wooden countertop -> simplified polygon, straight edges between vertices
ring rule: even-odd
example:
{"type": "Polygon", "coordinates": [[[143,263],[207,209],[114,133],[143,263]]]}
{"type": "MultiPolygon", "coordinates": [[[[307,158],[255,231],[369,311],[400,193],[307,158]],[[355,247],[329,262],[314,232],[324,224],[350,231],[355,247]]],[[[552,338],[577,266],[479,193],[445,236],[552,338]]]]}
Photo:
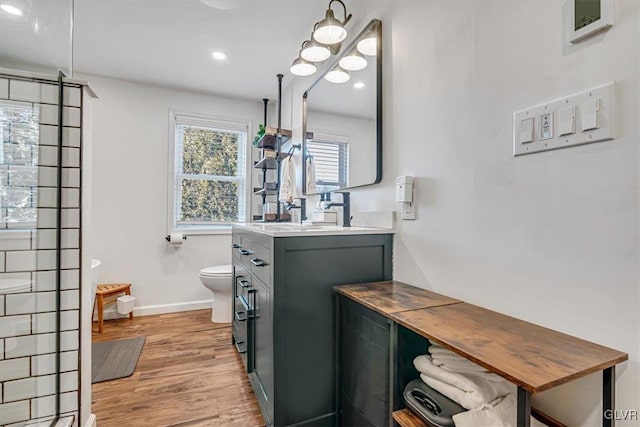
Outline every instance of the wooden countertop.
{"type": "Polygon", "coordinates": [[[532,393],[540,392],[616,365],[628,359],[628,354],[610,348],[492,311],[429,291],[398,282],[391,281],[340,286],[334,287],[335,291],[371,309],[421,335],[500,375],[511,382],[532,393]]]}
{"type": "Polygon", "coordinates": [[[470,304],[462,303],[441,307],[397,313],[390,315],[398,323],[423,336],[498,374],[532,393],[537,393],[615,365],[626,360],[628,355],[622,352],[470,304]]]}
{"type": "Polygon", "coordinates": [[[335,291],[387,317],[391,314],[411,310],[461,303],[462,301],[455,299],[433,292],[395,281],[378,282],[339,286],[334,287],[335,291]]]}

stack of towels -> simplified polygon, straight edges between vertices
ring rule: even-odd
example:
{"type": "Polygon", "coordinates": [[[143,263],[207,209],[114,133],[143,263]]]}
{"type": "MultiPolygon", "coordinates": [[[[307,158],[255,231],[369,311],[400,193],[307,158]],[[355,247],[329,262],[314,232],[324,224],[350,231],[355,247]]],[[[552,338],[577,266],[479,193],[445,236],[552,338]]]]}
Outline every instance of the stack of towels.
{"type": "MultiPolygon", "coordinates": [[[[414,365],[419,372],[422,380],[432,388],[469,410],[453,416],[456,427],[516,427],[516,386],[476,364],[437,344],[431,343],[428,354],[419,356],[414,359],[414,365]]],[[[544,427],[545,425],[531,417],[531,427],[544,427]]]]}

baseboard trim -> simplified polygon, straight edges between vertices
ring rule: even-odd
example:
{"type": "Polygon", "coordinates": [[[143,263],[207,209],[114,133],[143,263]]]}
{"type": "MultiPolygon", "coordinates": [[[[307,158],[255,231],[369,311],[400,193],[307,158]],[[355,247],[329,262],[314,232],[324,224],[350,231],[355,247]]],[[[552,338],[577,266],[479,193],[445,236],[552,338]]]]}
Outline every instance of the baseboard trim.
{"type": "Polygon", "coordinates": [[[95,414],[91,413],[89,417],[85,426],[86,427],[97,427],[97,420],[95,414]]]}
{"type": "MultiPolygon", "coordinates": [[[[201,301],[194,301],[190,302],[154,305],[134,307],[134,316],[145,316],[189,311],[205,309],[210,309],[212,306],[212,300],[205,300],[201,301]]],[[[128,317],[128,315],[123,315],[118,313],[115,307],[110,307],[104,310],[104,319],[109,320],[128,317]]],[[[97,320],[97,315],[95,315],[93,320],[97,320]]]]}

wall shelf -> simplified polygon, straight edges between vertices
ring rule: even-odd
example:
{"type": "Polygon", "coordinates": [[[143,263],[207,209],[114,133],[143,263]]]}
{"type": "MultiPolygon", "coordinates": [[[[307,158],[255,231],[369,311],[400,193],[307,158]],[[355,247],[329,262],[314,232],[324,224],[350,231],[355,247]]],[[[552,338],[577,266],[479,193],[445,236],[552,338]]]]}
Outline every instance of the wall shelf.
{"type": "Polygon", "coordinates": [[[258,196],[267,195],[277,195],[277,189],[276,189],[255,188],[254,189],[254,195],[260,195],[258,196]]]}
{"type": "MultiPolygon", "coordinates": [[[[262,159],[254,163],[254,168],[258,169],[267,170],[276,170],[277,168],[277,157],[271,158],[273,157],[263,157],[262,159]]],[[[287,153],[279,153],[279,157],[282,159],[286,157],[287,153]]]]}
{"type": "MultiPolygon", "coordinates": [[[[266,127],[265,135],[259,140],[256,146],[258,148],[275,149],[277,144],[277,138],[278,132],[277,128],[270,127],[266,127]]],[[[292,135],[292,131],[285,129],[281,129],[280,133],[282,138],[280,144],[282,146],[291,139],[292,135]]]]}

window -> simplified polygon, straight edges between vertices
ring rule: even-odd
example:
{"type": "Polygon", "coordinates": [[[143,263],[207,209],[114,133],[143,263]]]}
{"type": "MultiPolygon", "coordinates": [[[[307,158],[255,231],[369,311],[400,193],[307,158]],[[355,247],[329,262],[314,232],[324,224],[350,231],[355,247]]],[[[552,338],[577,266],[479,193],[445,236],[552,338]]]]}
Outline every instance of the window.
{"type": "Polygon", "coordinates": [[[169,229],[182,231],[212,229],[232,223],[244,221],[248,204],[248,193],[246,188],[248,123],[224,121],[206,117],[172,113],[171,117],[173,137],[173,142],[170,153],[173,160],[172,177],[170,188],[170,220],[169,229]]]}
{"type": "Polygon", "coordinates": [[[316,178],[317,192],[322,193],[336,190],[348,186],[348,177],[349,149],[348,138],[331,135],[324,135],[315,133],[314,139],[307,142],[307,149],[313,157],[316,178]]]}
{"type": "Polygon", "coordinates": [[[39,109],[37,105],[16,102],[2,101],[0,105],[0,229],[35,228],[37,219],[38,154],[39,144],[39,109]]]}

